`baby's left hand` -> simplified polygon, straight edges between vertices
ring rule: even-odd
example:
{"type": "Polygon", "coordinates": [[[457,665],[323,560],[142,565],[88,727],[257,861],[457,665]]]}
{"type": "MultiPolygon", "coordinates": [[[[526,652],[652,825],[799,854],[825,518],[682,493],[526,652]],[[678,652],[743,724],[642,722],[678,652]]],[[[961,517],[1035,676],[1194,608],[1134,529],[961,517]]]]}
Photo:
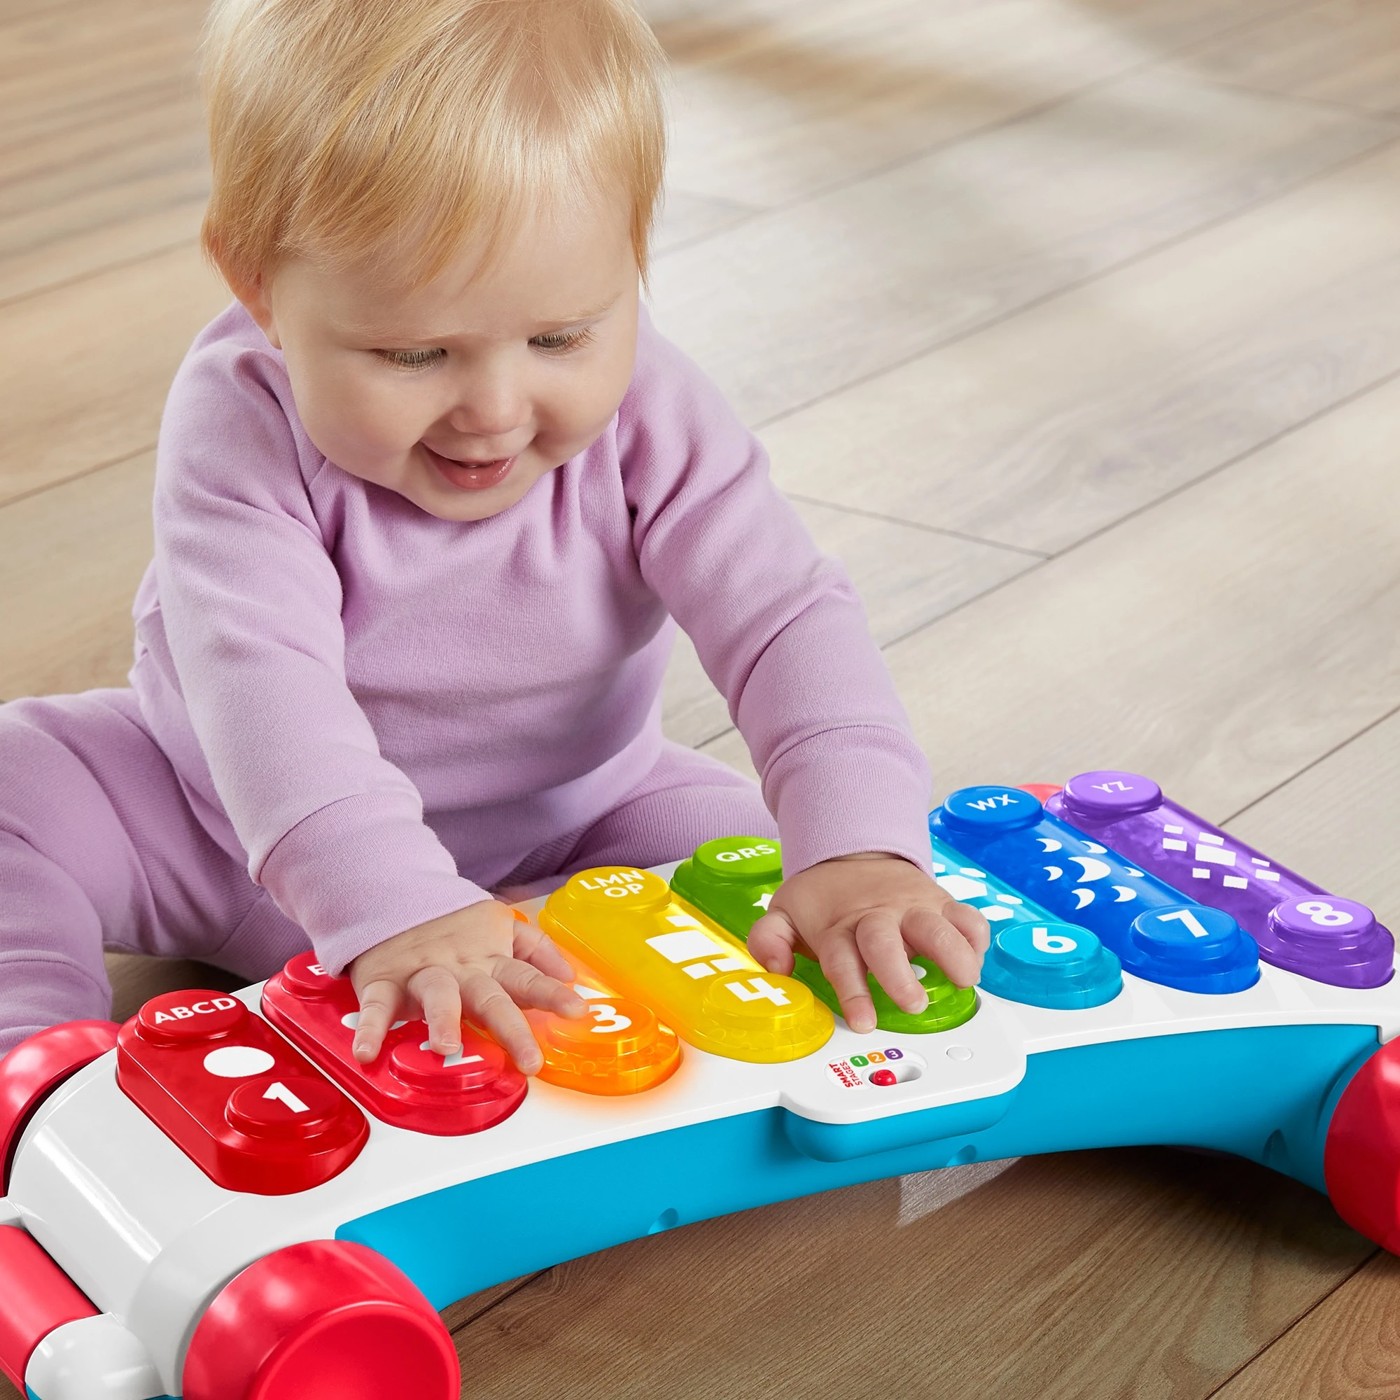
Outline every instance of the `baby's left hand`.
{"type": "Polygon", "coordinates": [[[978,910],[954,900],[917,866],[899,856],[872,853],[829,859],[787,878],[772,897],[767,913],[754,923],[747,939],[748,950],[771,971],[788,974],[794,966],[794,950],[811,952],[838,996],[846,1022],[858,1033],[874,1030],[876,1017],[866,978],[869,971],[902,1010],[918,1014],[929,1000],[908,960],[912,954],[931,958],[959,987],[975,985],[990,938],[988,923],[978,910]]]}

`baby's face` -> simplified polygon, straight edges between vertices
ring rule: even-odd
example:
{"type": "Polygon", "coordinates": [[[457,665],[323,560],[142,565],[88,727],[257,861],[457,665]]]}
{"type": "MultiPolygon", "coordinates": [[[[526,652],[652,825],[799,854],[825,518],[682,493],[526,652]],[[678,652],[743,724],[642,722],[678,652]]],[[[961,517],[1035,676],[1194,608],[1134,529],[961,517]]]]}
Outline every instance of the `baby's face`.
{"type": "Polygon", "coordinates": [[[535,216],[488,268],[470,248],[426,288],[412,289],[383,261],[333,273],[300,258],[280,266],[267,287],[242,298],[273,343],[283,351],[298,411],[311,441],[330,461],[359,478],[393,490],[437,518],[462,521],[483,519],[514,505],[536,481],[589,446],[609,424],[630,382],[635,354],[639,280],[625,207],[574,210],[567,222],[535,216]]]}

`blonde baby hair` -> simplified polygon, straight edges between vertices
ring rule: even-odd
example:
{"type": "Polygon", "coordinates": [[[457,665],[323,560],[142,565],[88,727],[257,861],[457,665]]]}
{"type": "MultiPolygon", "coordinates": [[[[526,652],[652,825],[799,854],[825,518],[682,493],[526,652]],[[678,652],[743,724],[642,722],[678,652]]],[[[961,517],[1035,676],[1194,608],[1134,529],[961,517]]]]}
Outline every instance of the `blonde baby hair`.
{"type": "Polygon", "coordinates": [[[488,261],[527,213],[593,197],[631,202],[631,241],[644,284],[665,159],[664,53],[631,0],[215,0],[205,31],[203,73],[214,182],[201,233],[204,250],[237,293],[291,257],[309,257],[334,268],[387,252],[412,286],[428,283],[447,266],[466,238],[483,238],[488,261]]]}

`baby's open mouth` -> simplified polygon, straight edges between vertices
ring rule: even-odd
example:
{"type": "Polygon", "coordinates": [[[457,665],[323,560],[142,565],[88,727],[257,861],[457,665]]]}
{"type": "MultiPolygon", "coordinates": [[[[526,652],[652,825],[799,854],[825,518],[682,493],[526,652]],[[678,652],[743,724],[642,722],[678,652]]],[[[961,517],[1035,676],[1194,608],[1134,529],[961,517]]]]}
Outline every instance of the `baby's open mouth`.
{"type": "Polygon", "coordinates": [[[503,481],[517,458],[511,457],[485,462],[458,461],[447,457],[422,444],[430,462],[440,476],[453,486],[463,490],[485,490],[503,481]]]}

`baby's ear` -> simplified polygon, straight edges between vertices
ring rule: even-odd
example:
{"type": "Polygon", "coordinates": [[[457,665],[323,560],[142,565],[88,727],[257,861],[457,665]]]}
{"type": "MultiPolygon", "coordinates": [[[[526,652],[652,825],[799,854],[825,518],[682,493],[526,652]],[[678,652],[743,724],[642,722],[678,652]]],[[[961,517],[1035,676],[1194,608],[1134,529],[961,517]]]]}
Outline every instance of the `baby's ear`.
{"type": "Polygon", "coordinates": [[[266,279],[260,274],[250,282],[236,284],[230,280],[230,286],[236,296],[262,330],[274,348],[281,349],[266,279]]]}
{"type": "Polygon", "coordinates": [[[250,278],[237,273],[221,255],[217,242],[211,238],[207,246],[210,258],[233,294],[244,306],[275,348],[281,349],[268,290],[268,278],[260,272],[250,278]]]}

